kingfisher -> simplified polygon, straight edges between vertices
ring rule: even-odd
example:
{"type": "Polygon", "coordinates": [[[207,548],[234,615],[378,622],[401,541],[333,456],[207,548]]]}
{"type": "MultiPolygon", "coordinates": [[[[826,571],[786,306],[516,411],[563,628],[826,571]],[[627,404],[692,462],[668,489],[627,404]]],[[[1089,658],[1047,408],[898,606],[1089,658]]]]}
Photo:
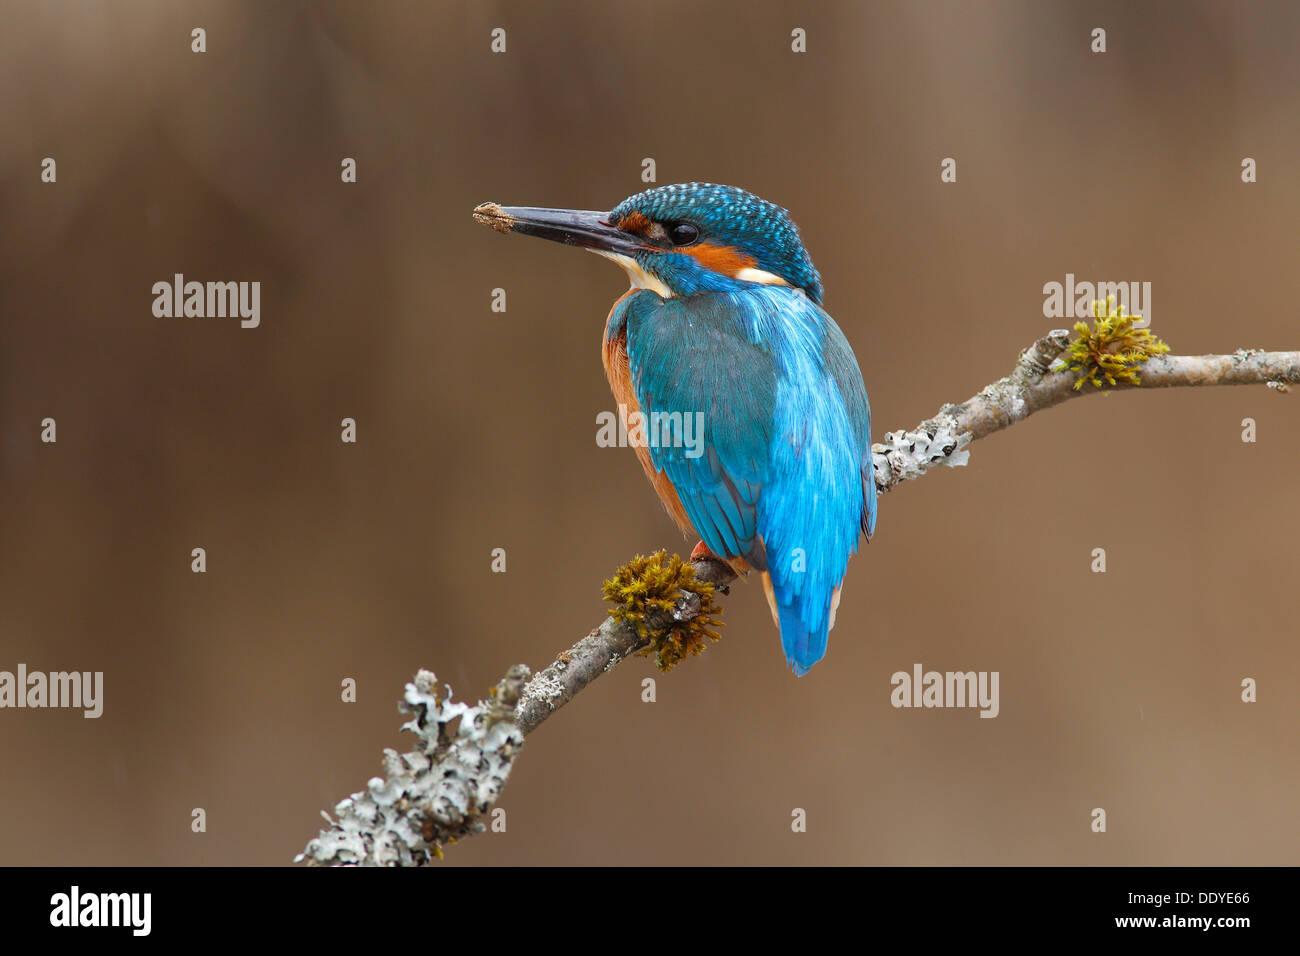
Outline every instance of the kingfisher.
{"type": "Polygon", "coordinates": [[[800,677],[825,655],[849,558],[874,531],[877,506],[871,447],[869,400],[858,363],[844,333],[822,306],[823,283],[787,210],[740,188],[707,182],[654,187],[623,200],[609,212],[481,204],[473,216],[498,231],[546,239],[586,249],[620,265],[631,286],[614,304],[604,325],[603,367],[625,423],[636,413],[652,425],[649,439],[631,442],[655,491],[684,534],[701,539],[691,557],[717,556],[741,575],[759,571],[788,664],[800,677]]]}

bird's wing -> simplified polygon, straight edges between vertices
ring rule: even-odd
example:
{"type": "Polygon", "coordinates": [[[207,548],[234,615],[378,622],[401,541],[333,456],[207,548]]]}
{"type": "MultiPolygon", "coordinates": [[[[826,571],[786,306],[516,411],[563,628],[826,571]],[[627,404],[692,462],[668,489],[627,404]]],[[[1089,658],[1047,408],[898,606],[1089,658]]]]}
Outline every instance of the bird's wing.
{"type": "Polygon", "coordinates": [[[773,600],[787,658],[796,673],[803,674],[823,656],[849,557],[857,550],[859,535],[875,523],[875,487],[870,458],[869,409],[866,392],[854,354],[833,320],[812,302],[800,307],[787,307],[781,311],[777,401],[770,471],[759,508],[759,528],[767,553],[773,600]]]}
{"type": "Polygon", "coordinates": [[[708,548],[723,558],[743,557],[759,570],[767,565],[757,526],[758,492],[767,480],[776,401],[777,363],[767,343],[751,340],[730,296],[710,295],[663,299],[649,292],[631,296],[626,303],[627,350],[633,387],[643,415],[647,416],[646,434],[671,432],[678,440],[660,441],[649,448],[654,466],[669,477],[688,516],[708,548]]]}

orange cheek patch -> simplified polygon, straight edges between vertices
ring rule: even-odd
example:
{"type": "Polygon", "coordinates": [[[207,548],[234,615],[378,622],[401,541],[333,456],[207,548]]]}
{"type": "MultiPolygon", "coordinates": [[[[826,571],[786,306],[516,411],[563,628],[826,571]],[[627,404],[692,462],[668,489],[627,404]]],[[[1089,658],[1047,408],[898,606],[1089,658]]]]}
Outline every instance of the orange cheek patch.
{"type": "Polygon", "coordinates": [[[693,257],[706,269],[733,278],[744,269],[756,268],[756,260],[749,256],[740,252],[734,247],[702,243],[693,246],[675,250],[693,257]]]}
{"type": "Polygon", "coordinates": [[[616,224],[619,229],[640,234],[644,234],[646,229],[650,226],[650,220],[640,212],[634,210],[626,215],[616,224]]]}

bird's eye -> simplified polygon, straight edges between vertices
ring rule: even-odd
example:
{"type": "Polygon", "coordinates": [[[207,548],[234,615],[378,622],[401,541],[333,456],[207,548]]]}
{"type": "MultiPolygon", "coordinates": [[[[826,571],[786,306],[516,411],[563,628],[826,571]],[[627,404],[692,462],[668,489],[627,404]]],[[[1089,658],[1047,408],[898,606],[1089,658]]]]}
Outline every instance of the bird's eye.
{"type": "Polygon", "coordinates": [[[695,225],[685,222],[680,222],[670,226],[668,234],[671,241],[675,246],[687,245],[696,241],[699,237],[699,229],[695,225]]]}

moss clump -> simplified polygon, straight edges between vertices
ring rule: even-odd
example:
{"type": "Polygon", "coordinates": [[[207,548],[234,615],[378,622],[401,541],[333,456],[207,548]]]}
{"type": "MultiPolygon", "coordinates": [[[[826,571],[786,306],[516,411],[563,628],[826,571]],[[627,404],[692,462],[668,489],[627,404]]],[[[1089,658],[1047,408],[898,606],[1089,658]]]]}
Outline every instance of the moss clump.
{"type": "Polygon", "coordinates": [[[622,567],[603,586],[603,597],[617,605],[608,612],[618,621],[632,627],[647,646],[638,652],[643,656],[654,655],[656,664],[661,671],[668,671],[688,656],[702,654],[709,642],[719,640],[721,607],[715,602],[715,585],[696,578],[693,566],[676,555],[669,555],[662,550],[648,556],[639,555],[622,567]],[[683,594],[698,596],[699,610],[682,621],[674,619],[670,614],[683,594]],[[653,622],[647,620],[648,614],[656,617],[653,622]]]}
{"type": "Polygon", "coordinates": [[[1063,359],[1069,371],[1082,373],[1073,388],[1080,391],[1089,381],[1097,388],[1122,384],[1140,385],[1139,368],[1153,356],[1170,351],[1169,346],[1145,328],[1135,329],[1132,324],[1142,316],[1126,314],[1122,305],[1116,308],[1113,294],[1105,303],[1093,301],[1094,322],[1091,327],[1080,321],[1074,328],[1079,334],[1069,345],[1063,359]]]}

